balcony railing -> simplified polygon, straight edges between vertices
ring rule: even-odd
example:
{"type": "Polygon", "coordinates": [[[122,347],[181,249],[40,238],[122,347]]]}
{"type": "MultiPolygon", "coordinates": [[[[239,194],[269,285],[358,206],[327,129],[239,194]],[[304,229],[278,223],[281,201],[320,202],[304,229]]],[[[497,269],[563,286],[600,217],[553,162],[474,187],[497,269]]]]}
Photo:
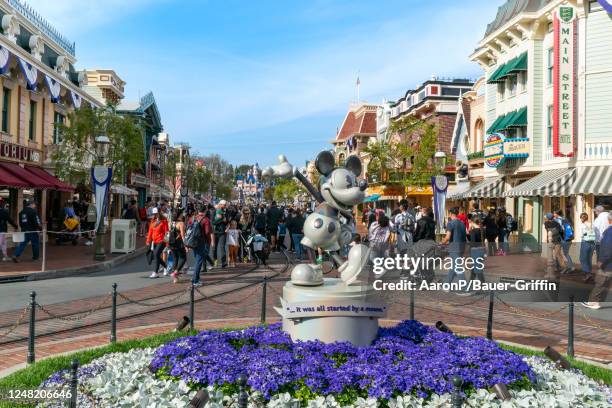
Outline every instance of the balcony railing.
{"type": "Polygon", "coordinates": [[[68,40],[54,27],[31,7],[25,2],[17,0],[8,0],[9,4],[31,23],[39,29],[73,57],[75,56],[75,43],[68,40]]]}
{"type": "Polygon", "coordinates": [[[612,142],[603,142],[601,143],[586,143],[584,151],[584,159],[593,160],[612,159],[612,142]]]}

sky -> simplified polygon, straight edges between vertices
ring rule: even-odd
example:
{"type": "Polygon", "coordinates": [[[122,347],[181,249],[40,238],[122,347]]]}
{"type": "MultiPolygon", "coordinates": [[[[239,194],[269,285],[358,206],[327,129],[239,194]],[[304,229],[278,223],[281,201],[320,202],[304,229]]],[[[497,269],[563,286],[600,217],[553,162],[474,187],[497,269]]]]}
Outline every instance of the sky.
{"type": "Polygon", "coordinates": [[[360,100],[379,104],[385,99],[394,100],[432,76],[477,78],[483,74],[480,67],[468,58],[483,35],[487,23],[493,19],[502,0],[388,0],[381,2],[354,0],[267,1],[145,0],[28,0],[29,4],[72,41],[76,41],[77,69],[113,68],[126,83],[126,100],[136,100],[150,90],[154,93],[165,131],[170,134],[171,142],[188,142],[199,155],[217,153],[233,164],[275,164],[278,154],[285,154],[291,163],[300,166],[324,149],[329,149],[351,102],[356,100],[356,77],[360,77],[360,100]]]}

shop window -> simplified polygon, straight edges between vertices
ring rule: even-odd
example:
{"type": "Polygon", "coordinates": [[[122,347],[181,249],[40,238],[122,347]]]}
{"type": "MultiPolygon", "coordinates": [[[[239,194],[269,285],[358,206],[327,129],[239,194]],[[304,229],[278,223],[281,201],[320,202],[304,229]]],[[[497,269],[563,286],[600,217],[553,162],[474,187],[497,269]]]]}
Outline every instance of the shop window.
{"type": "Polygon", "coordinates": [[[603,206],[606,210],[607,211],[612,211],[612,195],[607,195],[605,196],[595,196],[594,199],[594,206],[598,206],[599,205],[603,206]]]}
{"type": "Polygon", "coordinates": [[[548,49],[547,60],[547,84],[552,86],[553,82],[553,78],[554,58],[554,51],[553,47],[548,49]]]}
{"type": "Polygon", "coordinates": [[[64,124],[65,122],[65,117],[61,114],[55,111],[54,118],[53,143],[56,144],[61,143],[60,125],[64,124]]]}
{"type": "Polygon", "coordinates": [[[10,99],[11,89],[4,87],[3,89],[2,112],[2,116],[1,118],[2,122],[1,126],[3,132],[8,133],[9,131],[10,106],[10,99]]]}
{"type": "Polygon", "coordinates": [[[547,147],[551,147],[552,145],[553,133],[553,105],[549,105],[547,108],[547,147]]]}
{"type": "Polygon", "coordinates": [[[574,196],[569,196],[571,197],[566,197],[565,202],[565,207],[563,216],[572,224],[573,224],[573,220],[574,216],[573,211],[574,213],[574,205],[575,201],[574,196]]]}
{"type": "Polygon", "coordinates": [[[482,119],[478,119],[475,126],[475,142],[473,146],[474,146],[472,151],[474,152],[478,152],[483,150],[483,146],[484,126],[482,119]]]}
{"type": "Polygon", "coordinates": [[[498,82],[497,86],[498,100],[503,100],[505,95],[505,81],[500,81],[502,82],[498,82]]]}
{"type": "Polygon", "coordinates": [[[561,209],[561,197],[551,197],[551,207],[550,212],[552,212],[556,210],[561,209]]]}
{"type": "Polygon", "coordinates": [[[30,122],[28,128],[28,136],[30,140],[34,140],[36,137],[36,102],[32,101],[30,101],[30,122]]]}
{"type": "Polygon", "coordinates": [[[517,76],[515,75],[510,75],[508,78],[508,86],[509,96],[512,97],[516,95],[517,81],[517,76]]]}
{"type": "Polygon", "coordinates": [[[518,77],[519,91],[522,92],[526,91],[527,83],[527,71],[521,71],[520,73],[519,71],[518,77]]]}

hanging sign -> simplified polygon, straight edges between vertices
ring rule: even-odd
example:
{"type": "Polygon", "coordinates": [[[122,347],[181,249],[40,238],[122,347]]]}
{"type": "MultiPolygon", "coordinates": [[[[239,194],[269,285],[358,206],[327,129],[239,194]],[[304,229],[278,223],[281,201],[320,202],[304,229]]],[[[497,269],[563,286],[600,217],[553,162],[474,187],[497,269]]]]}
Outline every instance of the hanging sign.
{"type": "Polygon", "coordinates": [[[91,169],[91,173],[96,210],[97,219],[95,229],[97,230],[101,221],[102,221],[106,212],[107,199],[112,177],[112,169],[105,166],[96,166],[91,169]]]}
{"type": "Polygon", "coordinates": [[[36,85],[38,74],[38,69],[26,61],[19,57],[18,56],[19,64],[26,79],[27,89],[32,90],[36,90],[36,85]]]}
{"type": "Polygon", "coordinates": [[[0,74],[4,74],[8,71],[9,65],[10,54],[8,50],[4,47],[0,46],[0,74]]]}
{"type": "Polygon", "coordinates": [[[434,203],[434,209],[436,222],[440,231],[443,227],[443,216],[445,213],[445,209],[446,197],[448,186],[448,178],[444,175],[440,175],[431,177],[432,184],[434,203]]]}
{"type": "Polygon", "coordinates": [[[561,6],[554,15],[553,25],[554,29],[554,47],[555,63],[553,68],[554,88],[553,146],[553,153],[555,157],[570,157],[574,155],[575,148],[574,143],[575,113],[575,52],[574,48],[576,27],[576,10],[570,6],[561,6]]]}
{"type": "Polygon", "coordinates": [[[499,133],[494,133],[488,136],[487,136],[484,147],[484,158],[487,166],[496,168],[501,166],[507,159],[512,159],[527,158],[529,155],[530,146],[528,138],[505,138],[505,136],[499,133]]]}
{"type": "Polygon", "coordinates": [[[61,86],[59,82],[52,78],[48,75],[45,75],[46,82],[49,89],[50,98],[53,103],[55,103],[59,102],[60,96],[61,86]]]}

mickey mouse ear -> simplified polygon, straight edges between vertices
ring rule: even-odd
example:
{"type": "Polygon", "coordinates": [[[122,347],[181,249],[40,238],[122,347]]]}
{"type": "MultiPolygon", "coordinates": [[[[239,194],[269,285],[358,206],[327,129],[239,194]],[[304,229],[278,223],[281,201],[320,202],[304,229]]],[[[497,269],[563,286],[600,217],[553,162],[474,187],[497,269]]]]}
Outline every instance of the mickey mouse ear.
{"type": "Polygon", "coordinates": [[[319,172],[323,175],[328,176],[333,171],[334,167],[334,162],[335,162],[333,154],[329,151],[326,150],[319,153],[315,161],[315,166],[319,172]]]}
{"type": "Polygon", "coordinates": [[[345,165],[345,168],[355,175],[357,177],[361,174],[362,170],[362,166],[361,161],[357,156],[353,155],[352,155],[347,158],[345,165]]]}

